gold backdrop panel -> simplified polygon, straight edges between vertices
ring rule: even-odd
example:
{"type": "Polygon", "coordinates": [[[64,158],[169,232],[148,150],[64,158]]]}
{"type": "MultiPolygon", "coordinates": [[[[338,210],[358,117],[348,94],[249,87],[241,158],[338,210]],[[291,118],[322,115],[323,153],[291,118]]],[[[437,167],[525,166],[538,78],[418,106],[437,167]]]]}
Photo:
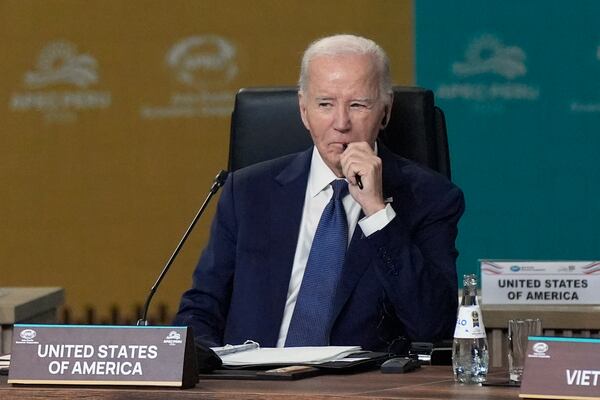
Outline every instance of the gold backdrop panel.
{"type": "MultiPolygon", "coordinates": [[[[3,194],[0,198],[0,286],[63,286],[66,290],[69,322],[127,322],[136,318],[135,311],[200,204],[218,170],[226,167],[230,116],[235,92],[244,86],[295,85],[301,53],[309,42],[324,35],[347,32],[365,35],[379,42],[390,53],[396,84],[410,84],[413,80],[412,2],[404,1],[301,1],[101,0],[5,0],[0,3],[0,55],[3,65],[1,78],[0,183],[3,194]]],[[[197,227],[155,299],[152,314],[156,315],[160,302],[173,314],[182,291],[190,285],[191,274],[207,235],[214,208],[213,204],[197,227]]]]}

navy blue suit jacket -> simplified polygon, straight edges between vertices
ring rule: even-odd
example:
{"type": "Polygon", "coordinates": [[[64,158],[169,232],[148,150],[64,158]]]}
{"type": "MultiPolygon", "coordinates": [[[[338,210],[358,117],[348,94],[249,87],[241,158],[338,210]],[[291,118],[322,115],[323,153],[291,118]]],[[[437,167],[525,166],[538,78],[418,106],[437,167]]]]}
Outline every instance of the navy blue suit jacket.
{"type": "MultiPolygon", "coordinates": [[[[393,197],[392,207],[398,215],[384,228],[366,238],[357,226],[348,249],[340,286],[336,294],[334,310],[335,317],[330,338],[330,345],[358,345],[371,350],[387,350],[389,343],[400,337],[418,341],[432,341],[451,337],[455,323],[457,305],[456,248],[457,223],[465,207],[462,192],[444,177],[395,155],[380,144],[379,155],[382,159],[384,198],[393,197]]],[[[312,151],[310,150],[254,165],[230,174],[223,189],[212,226],[209,241],[194,272],[192,288],[183,294],[175,324],[192,326],[198,340],[210,346],[241,343],[248,339],[255,340],[265,347],[275,347],[278,338],[298,236],[312,151]]]]}

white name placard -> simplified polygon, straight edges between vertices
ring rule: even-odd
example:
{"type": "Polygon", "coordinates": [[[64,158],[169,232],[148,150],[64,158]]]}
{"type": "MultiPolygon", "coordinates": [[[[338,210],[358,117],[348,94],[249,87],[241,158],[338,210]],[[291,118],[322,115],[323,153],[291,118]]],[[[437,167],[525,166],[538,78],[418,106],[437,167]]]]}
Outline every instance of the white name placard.
{"type": "Polygon", "coordinates": [[[600,261],[534,261],[512,260],[480,260],[481,266],[482,290],[482,304],[538,304],[566,305],[579,304],[600,304],[600,261]]]}

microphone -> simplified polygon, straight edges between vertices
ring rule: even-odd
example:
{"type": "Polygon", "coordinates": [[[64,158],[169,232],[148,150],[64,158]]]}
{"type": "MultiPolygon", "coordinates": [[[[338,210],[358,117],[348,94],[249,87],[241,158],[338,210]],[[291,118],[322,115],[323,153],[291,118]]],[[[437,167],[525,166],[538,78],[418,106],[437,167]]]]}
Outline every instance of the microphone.
{"type": "Polygon", "coordinates": [[[150,303],[161,282],[170,268],[186,240],[204,211],[211,199],[225,183],[228,173],[227,171],[221,170],[216,176],[207,196],[197,213],[190,224],[186,231],[159,275],[157,280],[151,288],[143,308],[143,312],[141,317],[137,322],[137,326],[148,326],[147,315],[150,303]]]}

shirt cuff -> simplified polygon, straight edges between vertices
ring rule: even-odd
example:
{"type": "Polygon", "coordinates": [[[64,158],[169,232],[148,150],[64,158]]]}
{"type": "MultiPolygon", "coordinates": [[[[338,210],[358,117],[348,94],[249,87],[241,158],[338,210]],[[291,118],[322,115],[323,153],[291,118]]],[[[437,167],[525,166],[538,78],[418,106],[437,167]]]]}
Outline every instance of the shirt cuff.
{"type": "Polygon", "coordinates": [[[391,205],[388,203],[385,208],[375,213],[370,216],[362,218],[358,223],[365,236],[367,237],[379,230],[383,229],[386,226],[392,221],[396,214],[391,205]]]}

